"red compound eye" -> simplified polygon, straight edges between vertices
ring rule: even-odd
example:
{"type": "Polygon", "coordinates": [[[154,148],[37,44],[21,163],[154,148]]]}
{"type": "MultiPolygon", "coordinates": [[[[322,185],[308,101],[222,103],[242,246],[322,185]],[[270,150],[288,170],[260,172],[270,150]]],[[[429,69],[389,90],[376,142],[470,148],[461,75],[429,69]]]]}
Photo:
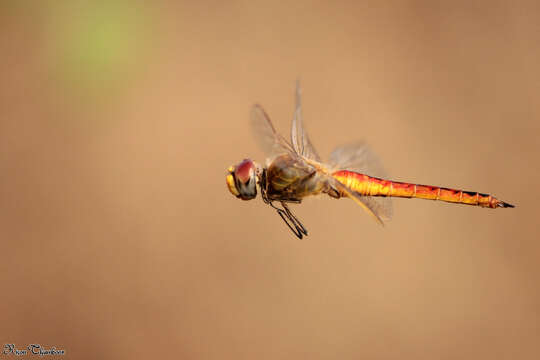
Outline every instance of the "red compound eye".
{"type": "Polygon", "coordinates": [[[255,170],[255,166],[253,162],[249,159],[245,159],[239,164],[237,166],[235,170],[235,175],[236,179],[242,183],[246,184],[250,179],[252,175],[255,170]]]}

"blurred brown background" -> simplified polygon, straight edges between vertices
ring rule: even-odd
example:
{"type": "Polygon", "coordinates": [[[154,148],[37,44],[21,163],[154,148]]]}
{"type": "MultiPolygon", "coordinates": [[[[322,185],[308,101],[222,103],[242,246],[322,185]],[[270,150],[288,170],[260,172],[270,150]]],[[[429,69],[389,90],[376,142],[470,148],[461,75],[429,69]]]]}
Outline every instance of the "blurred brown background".
{"type": "Polygon", "coordinates": [[[540,355],[540,238],[537,228],[540,174],[540,7],[537,2],[356,2],[296,2],[285,5],[249,1],[155,2],[151,5],[131,2],[21,2],[0,3],[0,230],[2,254],[0,261],[0,342],[24,347],[31,342],[65,349],[69,359],[173,358],[186,359],[538,359],[540,355]],[[264,105],[280,131],[286,133],[293,113],[295,78],[302,78],[304,114],[312,139],[322,155],[344,142],[365,138],[380,155],[394,179],[487,192],[518,206],[514,209],[493,210],[416,200],[395,200],[394,221],[382,229],[351,200],[309,199],[294,210],[310,231],[308,239],[297,241],[274,212],[258,200],[244,203],[232,197],[225,187],[225,168],[247,157],[264,160],[247,127],[250,106],[257,101],[264,105]]]}

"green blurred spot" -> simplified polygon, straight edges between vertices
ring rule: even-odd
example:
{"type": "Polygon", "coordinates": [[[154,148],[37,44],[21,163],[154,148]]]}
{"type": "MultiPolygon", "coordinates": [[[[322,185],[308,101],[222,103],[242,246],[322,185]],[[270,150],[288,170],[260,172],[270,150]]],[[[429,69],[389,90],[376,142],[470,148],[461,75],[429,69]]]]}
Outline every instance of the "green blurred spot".
{"type": "Polygon", "coordinates": [[[143,70],[148,36],[148,19],[145,13],[145,9],[132,2],[90,2],[83,5],[70,3],[64,6],[60,6],[53,11],[56,31],[54,42],[53,62],[56,69],[69,87],[91,96],[104,96],[113,95],[129,84],[129,79],[143,70]]]}

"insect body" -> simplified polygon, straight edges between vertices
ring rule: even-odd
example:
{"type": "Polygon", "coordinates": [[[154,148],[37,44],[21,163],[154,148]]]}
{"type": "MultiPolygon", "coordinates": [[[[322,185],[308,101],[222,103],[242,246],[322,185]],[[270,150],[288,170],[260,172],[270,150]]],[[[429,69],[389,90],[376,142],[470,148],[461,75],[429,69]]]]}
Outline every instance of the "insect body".
{"type": "Polygon", "coordinates": [[[251,123],[260,143],[269,156],[266,167],[258,164],[249,159],[245,159],[237,165],[229,167],[226,180],[230,193],[243,200],[250,200],[256,197],[258,187],[264,202],[274,208],[297,237],[301,238],[307,234],[307,230],[289,209],[288,203],[299,203],[307,196],[326,194],[334,198],[348,197],[353,200],[382,224],[392,216],[391,197],[417,198],[434,200],[492,208],[507,207],[515,207],[488,194],[468,191],[387,180],[384,171],[377,158],[363,142],[338,147],[332,152],[328,163],[322,163],[303,126],[301,107],[300,89],[297,83],[296,98],[296,108],[292,125],[290,142],[276,132],[269,117],[260,105],[254,105],[251,115],[251,123]]]}

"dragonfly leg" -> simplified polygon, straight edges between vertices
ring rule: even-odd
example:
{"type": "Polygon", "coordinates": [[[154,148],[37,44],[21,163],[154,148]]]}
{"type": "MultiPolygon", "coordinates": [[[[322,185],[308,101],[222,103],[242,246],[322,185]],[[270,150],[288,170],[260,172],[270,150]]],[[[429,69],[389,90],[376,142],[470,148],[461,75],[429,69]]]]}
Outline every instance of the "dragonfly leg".
{"type": "MultiPolygon", "coordinates": [[[[284,201],[280,201],[282,208],[280,208],[274,205],[272,200],[269,199],[263,186],[261,186],[261,195],[263,202],[269,205],[276,210],[282,219],[287,225],[292,232],[300,239],[302,239],[304,235],[307,235],[307,231],[303,225],[292,213],[284,201]]],[[[287,200],[286,202],[296,203],[300,203],[302,200],[287,200]]]]}
{"type": "MultiPolygon", "coordinates": [[[[285,211],[285,213],[289,220],[294,224],[296,231],[292,231],[301,239],[302,239],[302,235],[306,235],[306,237],[308,233],[307,231],[303,225],[298,219],[295,215],[294,216],[288,207],[285,202],[281,202],[282,207],[285,211]]],[[[281,212],[280,215],[281,217],[281,212]]]]}
{"type": "Polygon", "coordinates": [[[303,239],[303,233],[289,216],[286,211],[285,211],[281,209],[277,209],[277,212],[289,228],[299,239],[303,239]]]}
{"type": "Polygon", "coordinates": [[[274,205],[272,201],[266,199],[265,203],[266,203],[276,210],[279,215],[293,233],[300,239],[302,239],[304,235],[307,235],[307,231],[300,221],[295,217],[284,202],[280,202],[283,208],[283,209],[278,207],[274,205]]]}

